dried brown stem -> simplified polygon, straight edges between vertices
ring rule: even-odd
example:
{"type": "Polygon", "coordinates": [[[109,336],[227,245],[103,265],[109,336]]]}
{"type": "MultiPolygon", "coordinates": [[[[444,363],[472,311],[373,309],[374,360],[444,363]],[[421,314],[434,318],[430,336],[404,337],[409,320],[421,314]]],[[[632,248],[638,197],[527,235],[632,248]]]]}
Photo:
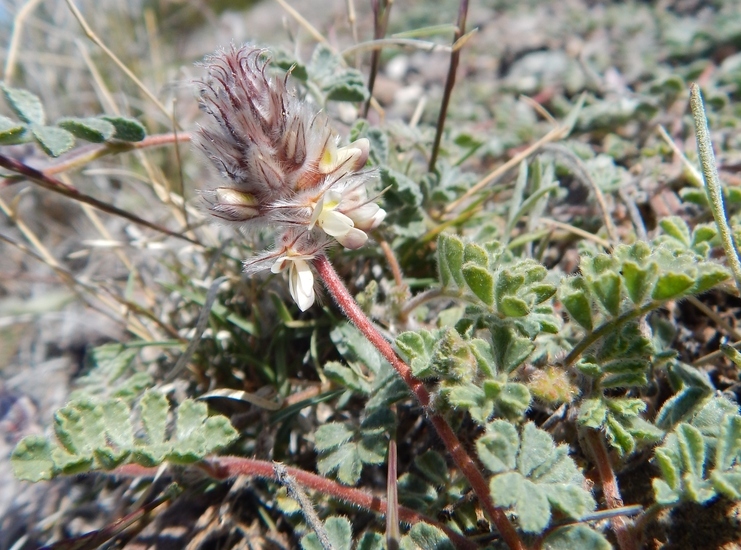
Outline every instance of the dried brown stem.
{"type": "MultiPolygon", "coordinates": [[[[374,17],[374,39],[377,40],[381,39],[385,36],[389,18],[390,10],[394,0],[371,0],[374,17]]],[[[368,88],[369,98],[365,105],[363,117],[367,118],[372,99],[375,82],[380,62],[381,48],[373,50],[371,58],[371,66],[369,72],[368,88]]]]}
{"type": "Polygon", "coordinates": [[[139,225],[149,228],[173,237],[187,241],[193,244],[200,245],[197,241],[179,233],[145,220],[135,215],[82,193],[74,187],[66,184],[50,176],[15,159],[0,155],[0,166],[23,176],[27,179],[44,188],[80,202],[88,204],[102,211],[119,216],[139,225]]]}
{"type": "MultiPolygon", "coordinates": [[[[453,48],[450,59],[449,69],[446,81],[442,102],[438,119],[436,133],[428,168],[428,172],[434,172],[440,144],[448,107],[453,88],[455,84],[457,69],[460,57],[460,48],[453,48]]],[[[465,29],[468,7],[468,0],[460,0],[457,27],[453,41],[454,45],[465,33],[465,29]]]]}

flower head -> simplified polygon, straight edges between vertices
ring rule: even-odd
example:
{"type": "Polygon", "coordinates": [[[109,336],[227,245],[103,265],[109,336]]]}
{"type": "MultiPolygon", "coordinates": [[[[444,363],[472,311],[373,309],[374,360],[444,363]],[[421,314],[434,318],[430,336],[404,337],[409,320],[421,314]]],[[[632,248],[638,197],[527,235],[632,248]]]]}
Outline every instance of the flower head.
{"type": "Polygon", "coordinates": [[[386,213],[368,198],[366,186],[375,173],[364,169],[371,145],[367,139],[360,139],[344,147],[339,146],[339,136],[330,126],[324,113],[315,113],[287,89],[287,78],[277,79],[266,74],[269,61],[265,60],[264,51],[251,46],[219,51],[205,60],[206,78],[200,84],[200,104],[212,120],[197,132],[196,142],[220,173],[223,181],[201,192],[207,209],[215,219],[245,227],[267,227],[276,231],[276,250],[246,263],[251,271],[257,266],[266,267],[264,259],[271,258],[274,273],[288,269],[291,294],[303,310],[314,301],[313,278],[308,262],[331,243],[329,236],[348,248],[359,248],[368,240],[366,232],[378,226],[386,213]]]}

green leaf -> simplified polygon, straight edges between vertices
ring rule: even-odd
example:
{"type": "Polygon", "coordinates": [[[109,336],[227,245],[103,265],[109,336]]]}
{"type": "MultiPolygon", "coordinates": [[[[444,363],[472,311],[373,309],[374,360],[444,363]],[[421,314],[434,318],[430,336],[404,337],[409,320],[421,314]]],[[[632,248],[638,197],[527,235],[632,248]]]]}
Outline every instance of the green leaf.
{"type": "Polygon", "coordinates": [[[498,301],[497,306],[498,311],[503,315],[509,317],[525,317],[530,311],[530,309],[525,301],[519,298],[512,296],[505,296],[498,301]]]}
{"type": "Polygon", "coordinates": [[[357,483],[362,472],[363,463],[358,452],[358,445],[355,443],[347,443],[334,449],[330,452],[321,455],[317,461],[317,468],[320,474],[325,475],[337,470],[337,477],[342,483],[350,485],[357,483]]]}
{"type": "MultiPolygon", "coordinates": [[[[326,533],[333,550],[351,550],[352,544],[352,528],[348,519],[344,517],[334,516],[328,518],[324,523],[326,533]]],[[[316,534],[312,532],[302,537],[300,543],[303,550],[324,550],[316,534]]]]}
{"type": "Polygon", "coordinates": [[[613,547],[604,536],[585,525],[571,525],[559,528],[549,533],[542,543],[545,550],[611,550],[613,547]]]}
{"type": "Polygon", "coordinates": [[[706,263],[697,265],[697,274],[695,278],[694,283],[690,291],[693,294],[700,294],[712,288],[731,277],[729,271],[724,267],[720,265],[711,263],[706,263]]]}
{"type": "Polygon", "coordinates": [[[486,468],[493,473],[497,473],[509,470],[513,470],[516,466],[516,459],[519,447],[519,437],[516,428],[506,421],[496,420],[488,425],[486,434],[476,441],[477,455],[486,468]]]}
{"type": "Polygon", "coordinates": [[[494,357],[499,372],[508,373],[512,371],[522,364],[532,352],[535,348],[535,344],[529,339],[520,335],[515,327],[508,325],[501,325],[497,324],[490,327],[493,345],[494,357]]]}
{"type": "Polygon", "coordinates": [[[655,461],[658,466],[667,485],[672,491],[680,488],[681,478],[680,474],[681,466],[677,457],[666,447],[660,447],[655,450],[654,457],[655,461]]]}
{"type": "Polygon", "coordinates": [[[358,70],[351,68],[342,71],[333,78],[326,81],[323,87],[327,100],[351,102],[363,102],[368,99],[369,94],[362,75],[358,70]]]}
{"type": "Polygon", "coordinates": [[[134,119],[125,117],[102,116],[101,119],[113,125],[115,129],[115,132],[112,138],[130,142],[138,142],[143,140],[147,135],[146,130],[140,122],[134,119]]]}
{"type": "Polygon", "coordinates": [[[518,470],[523,476],[528,476],[548,459],[554,451],[554,443],[550,435],[546,432],[537,428],[534,423],[528,421],[523,428],[522,433],[522,439],[520,455],[518,458],[518,470]]]}
{"type": "Polygon", "coordinates": [[[466,283],[474,294],[487,305],[491,306],[494,302],[494,278],[487,269],[473,263],[465,263],[462,269],[462,273],[466,283]]]}
{"type": "Polygon", "coordinates": [[[169,408],[167,398],[161,393],[154,390],[148,390],[143,396],[140,403],[141,413],[141,417],[149,442],[153,445],[162,444],[165,440],[167,417],[169,408]]]}
{"type": "Polygon", "coordinates": [[[10,107],[20,119],[29,124],[38,125],[43,125],[45,122],[45,115],[43,107],[39,98],[35,95],[26,90],[10,87],[0,82],[0,87],[10,107]]]}
{"type": "Polygon", "coordinates": [[[66,406],[56,412],[54,416],[54,429],[59,441],[70,454],[85,457],[91,457],[94,449],[105,446],[105,434],[101,407],[90,400],[72,401],[66,406]]]}
{"type": "Polygon", "coordinates": [[[729,415],[724,420],[721,427],[716,449],[715,468],[719,470],[725,470],[730,469],[733,464],[738,461],[741,454],[741,417],[737,415],[729,415]]]}
{"type": "Polygon", "coordinates": [[[578,423],[589,428],[596,429],[600,429],[606,420],[607,410],[602,399],[598,398],[593,398],[582,401],[578,415],[578,423]]]}
{"type": "Polygon", "coordinates": [[[34,126],[32,129],[32,135],[46,153],[53,157],[57,157],[70,149],[74,146],[74,136],[69,132],[61,128],[49,126],[34,126]]]}
{"type": "Polygon", "coordinates": [[[16,122],[4,116],[0,116],[0,145],[9,145],[19,143],[23,136],[27,128],[21,123],[16,122]]]}
{"type": "Polygon", "coordinates": [[[685,273],[673,272],[660,274],[654,287],[652,294],[652,299],[660,301],[674,299],[682,296],[690,288],[695,284],[695,278],[685,273]]]}
{"type": "Polygon", "coordinates": [[[627,261],[622,264],[622,274],[628,295],[635,305],[641,305],[653,288],[658,271],[658,266],[653,262],[644,268],[642,268],[635,262],[627,261]]]}
{"type": "Polygon", "coordinates": [[[52,458],[52,447],[45,437],[36,435],[24,437],[14,449],[11,455],[11,463],[15,476],[21,480],[36,482],[42,480],[48,480],[52,478],[54,473],[54,462],[52,458]]]}
{"type": "Polygon", "coordinates": [[[205,422],[202,429],[203,437],[207,443],[204,449],[204,454],[209,454],[220,448],[225,447],[237,439],[239,435],[236,429],[232,425],[228,418],[223,416],[210,416],[205,422]]]}
{"type": "Polygon", "coordinates": [[[500,415],[504,417],[513,419],[521,417],[530,407],[531,397],[529,390],[524,384],[516,383],[507,383],[497,397],[496,402],[496,407],[500,415]]]}
{"type": "Polygon", "coordinates": [[[547,485],[547,498],[552,506],[573,519],[580,519],[585,515],[594,510],[596,503],[589,493],[581,488],[574,485],[564,483],[547,485]]]}
{"type": "Polygon", "coordinates": [[[436,486],[446,486],[450,481],[447,464],[445,459],[440,453],[430,450],[414,459],[414,464],[426,478],[436,486]]]}
{"type": "Polygon", "coordinates": [[[690,386],[683,389],[674,396],[666,401],[658,413],[655,422],[656,426],[662,429],[667,430],[694,412],[706,398],[708,394],[708,390],[701,387],[694,387],[690,386]]]}
{"type": "Polygon", "coordinates": [[[682,424],[676,429],[677,439],[684,467],[690,471],[697,478],[702,479],[704,473],[705,455],[705,444],[701,432],[696,428],[688,424],[682,424]]]}
{"type": "Polygon", "coordinates": [[[689,228],[684,220],[677,216],[672,216],[663,218],[658,222],[666,234],[672,237],[684,245],[689,247],[691,240],[690,232],[689,228]]]}
{"type": "Polygon", "coordinates": [[[622,285],[620,276],[616,273],[608,271],[603,273],[592,281],[592,289],[601,304],[610,315],[615,316],[619,315],[621,296],[621,289],[622,285]]]}
{"type": "Polygon", "coordinates": [[[713,488],[719,493],[725,495],[728,499],[737,500],[741,499],[741,473],[737,472],[720,472],[715,470],[711,473],[710,478],[713,488]]]}
{"type": "Polygon", "coordinates": [[[677,503],[681,497],[680,493],[670,488],[668,484],[662,480],[655,477],[652,481],[656,503],[663,506],[668,506],[677,503]]]}
{"type": "Polygon", "coordinates": [[[527,533],[540,533],[548,526],[551,516],[550,504],[544,493],[533,483],[524,479],[518,474],[513,472],[498,475],[491,480],[490,487],[495,504],[499,506],[513,506],[515,513],[517,514],[520,528],[527,533]]]}
{"type": "Polygon", "coordinates": [[[386,548],[384,537],[381,534],[373,532],[365,532],[358,542],[355,550],[385,550],[386,548]]]}
{"type": "Polygon", "coordinates": [[[417,547],[422,550],[454,550],[455,548],[446,535],[441,530],[436,527],[423,522],[418,522],[413,525],[409,532],[409,536],[417,547]]]}
{"type": "Polygon", "coordinates": [[[116,127],[112,123],[100,118],[66,118],[58,121],[56,125],[68,131],[76,137],[94,143],[101,143],[111,138],[116,131],[116,127]]]}
{"type": "Polygon", "coordinates": [[[605,426],[605,430],[607,438],[612,447],[616,448],[619,454],[622,456],[631,454],[635,449],[635,441],[633,437],[625,427],[612,415],[608,415],[605,426]]]}
{"type": "Polygon", "coordinates": [[[463,259],[464,264],[468,263],[472,263],[488,271],[488,254],[484,248],[474,243],[469,243],[465,245],[463,259]]]}
{"type": "Polygon", "coordinates": [[[584,279],[580,277],[567,278],[560,288],[560,300],[571,317],[583,328],[588,331],[593,331],[592,310],[591,301],[588,295],[588,290],[584,279]]]}
{"type": "Polygon", "coordinates": [[[461,240],[455,237],[445,234],[441,234],[438,239],[438,264],[440,280],[443,287],[448,287],[453,281],[459,287],[463,287],[464,281],[462,271],[464,246],[461,240]]]}
{"type": "Polygon", "coordinates": [[[355,433],[347,424],[334,422],[319,426],[315,433],[315,447],[317,451],[321,452],[333,449],[345,443],[354,437],[355,433]]]}

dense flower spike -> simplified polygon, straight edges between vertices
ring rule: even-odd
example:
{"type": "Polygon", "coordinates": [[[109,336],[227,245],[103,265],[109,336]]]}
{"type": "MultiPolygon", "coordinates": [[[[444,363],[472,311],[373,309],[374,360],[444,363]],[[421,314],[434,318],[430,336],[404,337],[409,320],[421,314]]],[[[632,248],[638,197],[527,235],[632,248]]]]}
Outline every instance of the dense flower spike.
{"type": "Polygon", "coordinates": [[[276,231],[276,248],[245,263],[247,272],[270,267],[274,273],[288,270],[291,294],[301,309],[305,310],[314,302],[313,277],[309,262],[331,243],[330,236],[347,248],[358,249],[369,239],[366,232],[378,226],[386,213],[368,197],[366,185],[375,173],[364,169],[371,146],[366,138],[339,148],[339,136],[330,126],[324,113],[315,113],[287,89],[287,80],[268,77],[264,51],[250,46],[220,51],[205,59],[206,79],[200,83],[201,108],[212,117],[212,122],[198,131],[196,141],[222,175],[222,183],[201,192],[207,208],[214,218],[246,228],[267,227],[276,231]]]}

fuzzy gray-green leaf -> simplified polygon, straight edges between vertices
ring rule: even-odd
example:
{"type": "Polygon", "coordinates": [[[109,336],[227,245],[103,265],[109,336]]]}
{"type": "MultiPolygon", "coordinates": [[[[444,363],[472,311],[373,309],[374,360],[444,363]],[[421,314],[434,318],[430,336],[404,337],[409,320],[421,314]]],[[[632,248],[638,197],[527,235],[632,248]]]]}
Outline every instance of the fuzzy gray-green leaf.
{"type": "Polygon", "coordinates": [[[46,153],[52,157],[56,157],[69,150],[74,146],[74,136],[69,132],[61,128],[50,126],[34,126],[32,129],[32,135],[46,153]]]}
{"type": "Polygon", "coordinates": [[[55,421],[54,427],[57,437],[67,451],[73,455],[86,456],[91,456],[94,449],[105,446],[105,431],[101,407],[90,400],[81,400],[72,402],[56,412],[54,416],[55,421]]]}
{"type": "Polygon", "coordinates": [[[534,423],[528,421],[523,428],[522,433],[522,440],[520,454],[518,458],[518,469],[523,475],[527,476],[550,457],[554,450],[554,443],[550,435],[546,432],[536,427],[534,423]]]}
{"type": "Polygon", "coordinates": [[[660,219],[659,224],[666,234],[672,237],[684,245],[689,246],[691,241],[691,237],[689,228],[684,220],[676,215],[660,219]]]}
{"type": "Polygon", "coordinates": [[[708,390],[701,387],[694,387],[690,386],[684,388],[674,396],[666,401],[658,413],[655,422],[658,427],[665,430],[670,428],[693,412],[706,398],[708,394],[708,390]]]}
{"type": "Polygon", "coordinates": [[[42,480],[48,480],[52,478],[54,473],[54,462],[52,458],[52,453],[51,446],[47,439],[42,436],[34,435],[26,437],[20,441],[13,451],[10,458],[14,474],[18,479],[35,482],[42,480]]]}
{"type": "Polygon", "coordinates": [[[45,122],[45,115],[43,106],[40,100],[37,96],[26,90],[10,87],[0,82],[0,87],[9,105],[20,119],[27,123],[37,125],[43,125],[45,122]]]}
{"type": "Polygon", "coordinates": [[[535,348],[535,344],[529,339],[519,334],[516,328],[511,325],[495,325],[490,328],[493,344],[494,359],[495,359],[499,372],[509,373],[523,363],[535,348]]]}
{"type": "Polygon", "coordinates": [[[162,444],[165,440],[166,427],[168,411],[169,407],[167,399],[162,393],[152,390],[148,390],[142,398],[140,403],[142,420],[149,442],[153,445],[162,444]]]}
{"type": "Polygon", "coordinates": [[[558,529],[550,533],[543,541],[543,546],[544,550],[611,550],[613,547],[603,535],[590,528],[586,525],[569,525],[558,529]]]}
{"type": "Polygon", "coordinates": [[[580,277],[575,277],[566,280],[561,286],[560,293],[560,300],[571,317],[583,328],[588,331],[593,331],[592,308],[585,281],[580,277]]]}
{"type": "Polygon", "coordinates": [[[464,246],[461,240],[456,237],[445,234],[441,234],[438,240],[438,264],[440,275],[441,283],[443,287],[449,286],[453,282],[459,287],[463,287],[464,281],[462,271],[464,250],[464,246]]]}
{"type": "Polygon", "coordinates": [[[615,316],[619,315],[621,296],[621,291],[622,283],[621,279],[617,273],[611,271],[607,271],[596,277],[592,282],[592,289],[601,304],[610,315],[615,316]]]}
{"type": "Polygon", "coordinates": [[[24,124],[16,122],[4,116],[0,116],[0,145],[7,145],[19,143],[23,138],[26,128],[24,124]]]}
{"type": "Polygon", "coordinates": [[[488,470],[495,473],[512,470],[516,467],[516,459],[519,447],[519,437],[516,428],[506,421],[497,420],[491,423],[487,426],[487,432],[481,437],[476,442],[477,453],[481,461],[488,470]]]}
{"type": "Polygon", "coordinates": [[[130,142],[138,142],[143,140],[147,135],[146,130],[142,124],[136,120],[131,118],[116,116],[102,116],[101,119],[113,125],[115,132],[112,138],[130,142]]]}
{"type": "Polygon", "coordinates": [[[741,416],[735,415],[728,415],[722,423],[716,449],[715,467],[719,470],[728,470],[741,456],[741,416]]]}
{"type": "Polygon", "coordinates": [[[462,269],[463,276],[467,285],[476,296],[487,305],[491,306],[494,302],[494,279],[492,275],[487,269],[473,263],[466,263],[462,269]]]}
{"type": "Polygon", "coordinates": [[[678,272],[669,272],[660,274],[654,287],[652,294],[652,299],[660,301],[679,298],[690,288],[695,284],[695,278],[686,273],[678,272]]]}
{"type": "Polygon", "coordinates": [[[701,479],[704,473],[705,455],[705,444],[701,432],[696,428],[688,424],[680,424],[676,431],[677,439],[683,462],[684,467],[688,469],[694,476],[701,479]]]}
{"type": "Polygon", "coordinates": [[[335,448],[350,440],[354,435],[354,433],[347,424],[335,422],[332,422],[319,427],[315,433],[315,449],[320,452],[335,448]]]}
{"type": "MultiPolygon", "coordinates": [[[[351,550],[352,546],[352,528],[348,518],[337,516],[328,517],[324,524],[327,537],[333,550],[351,550]]],[[[303,550],[325,550],[320,543],[316,534],[312,532],[306,535],[301,539],[300,543],[303,550]]]]}
{"type": "Polygon", "coordinates": [[[465,264],[470,262],[488,270],[488,254],[484,248],[474,243],[467,243],[464,248],[463,261],[465,264]]]}
{"type": "Polygon", "coordinates": [[[414,524],[409,533],[409,536],[417,547],[422,550],[454,550],[454,546],[445,534],[441,530],[436,527],[423,522],[419,522],[414,524]]]}
{"type": "Polygon", "coordinates": [[[602,426],[606,418],[607,410],[602,399],[596,398],[583,400],[579,408],[578,423],[589,428],[598,429],[602,426]]]}
{"type": "Polygon", "coordinates": [[[622,275],[628,295],[633,303],[640,306],[653,288],[658,268],[654,261],[645,267],[640,267],[637,263],[630,261],[625,261],[622,266],[622,275]]]}
{"type": "Polygon", "coordinates": [[[102,412],[105,425],[105,429],[106,435],[110,442],[117,447],[127,449],[133,447],[134,443],[134,436],[130,418],[130,407],[122,400],[116,399],[107,402],[102,408],[102,412]]]}
{"type": "Polygon", "coordinates": [[[57,125],[73,134],[76,137],[94,143],[101,143],[113,137],[116,131],[116,127],[110,122],[101,118],[66,118],[57,121],[57,125]]]}

